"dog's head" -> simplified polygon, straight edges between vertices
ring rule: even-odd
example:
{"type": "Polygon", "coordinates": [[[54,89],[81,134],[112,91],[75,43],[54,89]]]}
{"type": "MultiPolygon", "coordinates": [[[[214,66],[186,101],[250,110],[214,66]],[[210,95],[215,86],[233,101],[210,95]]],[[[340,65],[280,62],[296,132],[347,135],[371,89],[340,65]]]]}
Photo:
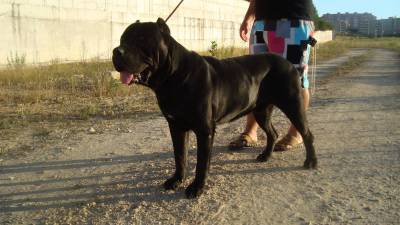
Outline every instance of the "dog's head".
{"type": "Polygon", "coordinates": [[[149,22],[143,23],[138,21],[130,25],[123,33],[120,40],[120,45],[113,50],[113,55],[112,60],[115,68],[120,74],[121,82],[128,85],[137,82],[148,86],[149,81],[154,73],[156,73],[161,63],[163,62],[168,50],[165,41],[165,37],[170,37],[170,31],[164,20],[159,18],[156,23],[149,22]]]}

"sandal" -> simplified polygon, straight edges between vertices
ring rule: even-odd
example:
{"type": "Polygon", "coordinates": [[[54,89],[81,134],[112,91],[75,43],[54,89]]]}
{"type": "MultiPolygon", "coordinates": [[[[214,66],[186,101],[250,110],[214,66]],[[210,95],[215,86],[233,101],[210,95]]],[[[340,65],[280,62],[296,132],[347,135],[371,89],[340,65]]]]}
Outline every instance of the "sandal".
{"type": "Polygon", "coordinates": [[[284,151],[293,150],[302,146],[303,142],[302,138],[300,137],[290,136],[292,135],[287,134],[287,135],[277,142],[275,146],[274,151],[284,151]]]}
{"type": "Polygon", "coordinates": [[[253,140],[248,134],[242,133],[238,138],[233,141],[229,143],[229,149],[232,150],[240,150],[244,148],[255,147],[257,146],[257,141],[253,140]]]}

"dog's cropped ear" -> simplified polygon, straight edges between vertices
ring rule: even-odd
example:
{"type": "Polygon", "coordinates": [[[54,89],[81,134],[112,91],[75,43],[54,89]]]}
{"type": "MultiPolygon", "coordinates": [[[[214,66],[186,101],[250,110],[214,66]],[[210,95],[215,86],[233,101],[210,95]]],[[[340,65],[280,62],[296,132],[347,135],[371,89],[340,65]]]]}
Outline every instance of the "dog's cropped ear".
{"type": "Polygon", "coordinates": [[[158,18],[156,22],[160,29],[162,33],[165,33],[170,34],[170,30],[168,26],[164,20],[162,18],[158,18]]]}
{"type": "Polygon", "coordinates": [[[140,23],[140,20],[136,20],[135,23],[140,23]]]}

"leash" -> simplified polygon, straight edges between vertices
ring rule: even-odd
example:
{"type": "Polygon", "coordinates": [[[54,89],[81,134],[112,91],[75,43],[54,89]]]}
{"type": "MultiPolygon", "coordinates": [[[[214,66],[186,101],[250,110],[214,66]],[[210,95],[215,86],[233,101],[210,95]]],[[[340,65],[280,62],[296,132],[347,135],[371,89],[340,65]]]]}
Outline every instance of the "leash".
{"type": "Polygon", "coordinates": [[[311,95],[315,95],[316,89],[316,76],[317,58],[317,45],[316,45],[312,47],[313,51],[312,50],[313,56],[313,62],[311,68],[311,92],[310,90],[311,95]]]}
{"type": "Polygon", "coordinates": [[[310,78],[311,86],[310,94],[313,95],[315,94],[316,90],[316,72],[317,54],[317,42],[318,42],[314,37],[310,36],[308,40],[308,43],[312,49],[311,53],[312,55],[312,61],[310,78]]]}
{"type": "Polygon", "coordinates": [[[175,8],[169,15],[165,20],[166,23],[175,12],[183,2],[185,0],[181,0],[175,8]]]}

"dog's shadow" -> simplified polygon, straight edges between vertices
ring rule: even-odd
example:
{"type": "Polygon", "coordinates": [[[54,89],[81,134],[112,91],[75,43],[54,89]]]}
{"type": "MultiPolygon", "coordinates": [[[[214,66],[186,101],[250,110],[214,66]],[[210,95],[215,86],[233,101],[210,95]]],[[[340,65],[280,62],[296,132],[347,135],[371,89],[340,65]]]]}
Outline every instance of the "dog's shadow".
{"type": "MultiPolygon", "coordinates": [[[[46,210],[56,208],[74,208],[93,203],[113,204],[122,201],[126,201],[136,205],[143,201],[149,202],[166,201],[174,201],[185,198],[184,193],[181,188],[176,191],[164,191],[162,184],[174,171],[173,153],[169,151],[127,156],[106,157],[102,158],[79,160],[36,162],[32,163],[0,166],[0,213],[46,210]],[[60,174],[55,176],[43,178],[42,174],[60,174]],[[25,177],[23,181],[13,181],[16,177],[25,177]],[[39,176],[28,176],[31,174],[39,174],[39,176]],[[86,171],[90,171],[89,176],[86,171]]],[[[210,179],[216,175],[229,176],[233,173],[237,174],[274,173],[286,172],[301,169],[301,167],[277,167],[265,166],[261,168],[248,168],[231,171],[213,169],[210,175],[210,179]]],[[[212,166],[228,166],[235,167],[240,164],[256,163],[254,159],[243,159],[239,157],[235,159],[225,159],[223,155],[228,152],[227,147],[223,146],[214,147],[214,153],[220,156],[213,159],[212,166]]],[[[194,169],[196,150],[191,149],[189,153],[189,167],[194,169]]],[[[255,151],[241,154],[252,154],[256,156],[255,151]]],[[[188,179],[193,179],[193,169],[188,179]]]]}

